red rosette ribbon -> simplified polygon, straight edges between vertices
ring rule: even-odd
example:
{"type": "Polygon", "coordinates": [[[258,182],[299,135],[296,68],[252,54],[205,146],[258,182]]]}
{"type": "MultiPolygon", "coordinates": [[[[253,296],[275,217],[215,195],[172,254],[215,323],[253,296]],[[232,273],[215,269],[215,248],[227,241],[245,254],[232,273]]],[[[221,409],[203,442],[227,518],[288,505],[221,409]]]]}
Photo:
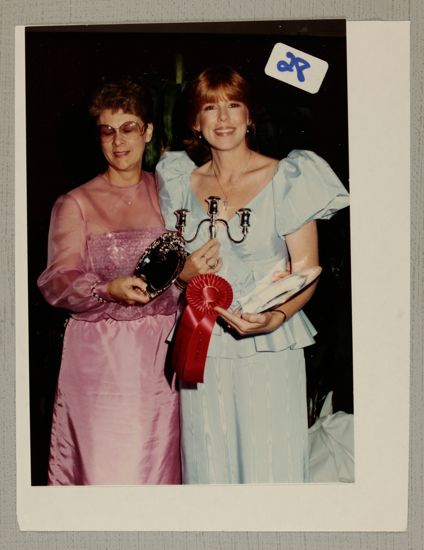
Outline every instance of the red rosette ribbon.
{"type": "Polygon", "coordinates": [[[227,309],[231,305],[233,298],[232,286],[223,278],[214,274],[205,274],[194,277],[190,282],[186,291],[187,304],[177,328],[172,358],[174,369],[180,379],[184,381],[196,383],[204,381],[204,370],[207,352],[214,325],[218,314],[214,308],[218,306],[227,309]]]}

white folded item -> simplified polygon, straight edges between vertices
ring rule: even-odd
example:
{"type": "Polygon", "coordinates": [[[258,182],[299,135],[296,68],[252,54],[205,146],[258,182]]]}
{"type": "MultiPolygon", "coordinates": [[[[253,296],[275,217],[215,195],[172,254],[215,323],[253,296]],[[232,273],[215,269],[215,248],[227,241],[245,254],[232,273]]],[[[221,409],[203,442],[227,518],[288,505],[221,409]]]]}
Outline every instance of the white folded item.
{"type": "Polygon", "coordinates": [[[326,416],[320,417],[308,431],[309,469],[309,482],[354,482],[355,478],[354,457],[354,415],[341,411],[326,416]]]}
{"type": "Polygon", "coordinates": [[[279,262],[257,283],[254,289],[237,300],[243,311],[247,313],[258,313],[269,309],[287,301],[297,293],[311,283],[320,275],[322,268],[318,266],[302,270],[277,280],[273,280],[277,271],[285,271],[285,262],[279,262]]]}

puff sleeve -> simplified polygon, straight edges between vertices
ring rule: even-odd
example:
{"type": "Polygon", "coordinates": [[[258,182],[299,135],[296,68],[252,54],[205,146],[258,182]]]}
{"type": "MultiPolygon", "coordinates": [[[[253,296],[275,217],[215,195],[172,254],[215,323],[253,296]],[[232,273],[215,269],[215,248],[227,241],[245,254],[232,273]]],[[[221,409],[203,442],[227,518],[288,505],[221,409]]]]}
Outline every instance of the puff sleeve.
{"type": "Polygon", "coordinates": [[[86,245],[85,224],[81,210],[77,202],[69,194],[60,196],[53,207],[49,232],[48,255],[48,264],[46,269],[39,277],[37,283],[40,290],[46,300],[53,306],[63,308],[73,312],[103,312],[108,304],[95,300],[91,293],[91,288],[96,282],[100,283],[96,290],[104,298],[108,297],[104,281],[100,281],[96,273],[92,272],[87,264],[86,255],[86,245]]]}
{"type": "Polygon", "coordinates": [[[306,223],[314,219],[329,219],[339,210],[348,206],[349,202],[349,197],[348,193],[337,176],[326,161],[311,151],[299,150],[294,150],[280,163],[279,168],[274,178],[273,187],[277,229],[280,235],[284,235],[294,232],[306,223]]]}
{"type": "Polygon", "coordinates": [[[166,152],[159,161],[156,168],[156,178],[160,205],[166,228],[170,230],[174,230],[176,221],[174,211],[185,206],[189,189],[189,182],[191,173],[196,167],[195,163],[190,159],[186,153],[182,151],[176,152],[166,152]]]}

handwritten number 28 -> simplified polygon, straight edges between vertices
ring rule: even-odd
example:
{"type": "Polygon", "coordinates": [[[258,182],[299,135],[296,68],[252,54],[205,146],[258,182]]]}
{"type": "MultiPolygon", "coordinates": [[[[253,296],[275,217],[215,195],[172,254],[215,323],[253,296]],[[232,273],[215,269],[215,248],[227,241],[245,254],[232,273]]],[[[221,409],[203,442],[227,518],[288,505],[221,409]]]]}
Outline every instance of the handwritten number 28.
{"type": "Polygon", "coordinates": [[[302,58],[296,56],[291,52],[287,52],[286,55],[290,62],[288,63],[287,61],[281,60],[277,63],[277,69],[281,72],[287,72],[285,71],[293,72],[295,68],[297,73],[297,78],[299,82],[305,82],[305,77],[303,73],[306,69],[310,68],[310,63],[302,58]]]}

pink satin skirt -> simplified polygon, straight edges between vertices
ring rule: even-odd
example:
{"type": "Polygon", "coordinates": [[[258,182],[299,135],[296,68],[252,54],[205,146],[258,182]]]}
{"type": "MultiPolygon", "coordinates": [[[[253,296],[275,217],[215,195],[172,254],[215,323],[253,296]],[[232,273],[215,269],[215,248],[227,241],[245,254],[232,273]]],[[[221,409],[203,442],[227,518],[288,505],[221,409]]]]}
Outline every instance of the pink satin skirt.
{"type": "Polygon", "coordinates": [[[129,321],[104,320],[93,322],[70,319],[65,332],[62,360],[54,409],[49,466],[49,485],[161,484],[179,484],[181,480],[179,441],[179,397],[175,387],[175,377],[169,382],[164,369],[167,346],[165,341],[174,321],[174,315],[166,316],[157,315],[129,321]]]}

